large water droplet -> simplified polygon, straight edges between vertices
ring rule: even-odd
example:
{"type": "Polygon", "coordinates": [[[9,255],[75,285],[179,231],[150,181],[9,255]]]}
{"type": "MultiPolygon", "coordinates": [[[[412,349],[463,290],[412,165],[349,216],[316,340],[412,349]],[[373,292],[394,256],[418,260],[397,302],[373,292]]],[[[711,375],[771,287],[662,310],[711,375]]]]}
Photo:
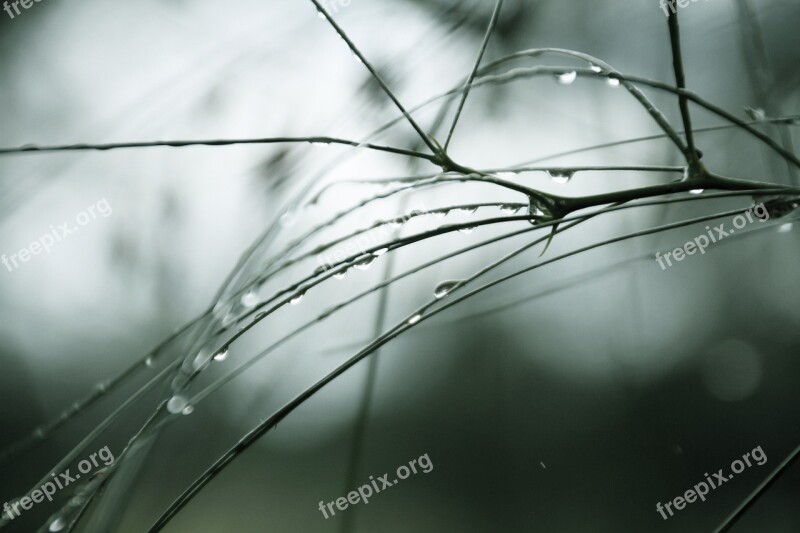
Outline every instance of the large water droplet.
{"type": "Polygon", "coordinates": [[[61,517],[56,517],[50,524],[47,531],[53,532],[57,532],[62,530],[66,526],[66,521],[61,517]]]}
{"type": "Polygon", "coordinates": [[[616,78],[608,78],[607,82],[608,86],[615,88],[619,86],[620,84],[620,80],[616,78]]]}
{"type": "Polygon", "coordinates": [[[353,266],[358,269],[363,271],[368,270],[371,266],[377,259],[373,254],[367,257],[356,262],[353,266]]]}
{"type": "Polygon", "coordinates": [[[408,319],[407,323],[410,325],[413,325],[417,323],[422,319],[422,315],[418,313],[408,319]]]}
{"type": "Polygon", "coordinates": [[[590,67],[591,70],[596,73],[600,73],[602,70],[602,68],[596,65],[592,64],[590,67]]]}
{"type": "Polygon", "coordinates": [[[258,296],[255,291],[251,290],[242,295],[241,300],[240,300],[243,306],[249,309],[254,308],[258,304],[259,300],[258,296]]]}
{"type": "Polygon", "coordinates": [[[543,202],[532,196],[529,199],[530,202],[528,212],[530,218],[530,222],[535,225],[549,220],[552,218],[548,209],[543,202]]]}
{"type": "Polygon", "coordinates": [[[434,290],[434,297],[437,299],[441,299],[445,297],[463,282],[459,280],[449,280],[443,282],[436,286],[434,290]]]}
{"type": "Polygon", "coordinates": [[[695,195],[699,195],[703,193],[704,191],[704,189],[692,189],[694,190],[690,190],[689,193],[695,195]]]}
{"type": "Polygon", "coordinates": [[[225,348],[218,352],[214,355],[213,359],[220,362],[226,360],[228,356],[228,350],[229,349],[225,348]]]}
{"type": "Polygon", "coordinates": [[[551,170],[547,172],[551,176],[552,181],[558,184],[565,184],[569,182],[573,177],[576,171],[566,170],[551,170]]]}
{"type": "Polygon", "coordinates": [[[299,292],[290,299],[289,302],[292,305],[298,305],[303,299],[305,295],[305,292],[299,292]]]}
{"type": "Polygon", "coordinates": [[[470,226],[472,227],[467,227],[459,229],[458,231],[465,234],[469,234],[473,232],[476,228],[475,226],[470,226]]]}
{"type": "Polygon", "coordinates": [[[345,268],[334,274],[333,277],[338,280],[341,280],[345,278],[349,269],[345,268]]]}
{"type": "Polygon", "coordinates": [[[502,212],[506,213],[511,214],[517,213],[520,209],[521,207],[517,205],[509,204],[504,204],[499,206],[499,208],[502,212]]]}
{"type": "Polygon", "coordinates": [[[180,413],[188,406],[188,400],[184,396],[178,395],[174,395],[167,403],[167,409],[169,413],[176,414],[180,413]]]}
{"type": "Polygon", "coordinates": [[[557,82],[562,85],[569,85],[573,83],[577,77],[577,73],[574,71],[561,74],[557,76],[557,82]]]}

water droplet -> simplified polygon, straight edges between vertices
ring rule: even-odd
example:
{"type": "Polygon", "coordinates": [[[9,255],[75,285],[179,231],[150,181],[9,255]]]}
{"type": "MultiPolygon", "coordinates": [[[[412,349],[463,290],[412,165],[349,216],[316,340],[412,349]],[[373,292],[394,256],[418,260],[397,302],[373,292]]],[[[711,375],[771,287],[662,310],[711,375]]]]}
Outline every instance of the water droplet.
{"type": "Polygon", "coordinates": [[[341,280],[345,278],[349,269],[345,268],[334,274],[333,277],[338,280],[341,280]]]}
{"type": "Polygon", "coordinates": [[[521,207],[517,205],[509,204],[504,204],[499,206],[499,208],[502,212],[506,213],[511,214],[517,213],[520,209],[521,207]]]}
{"type": "Polygon", "coordinates": [[[751,120],[761,122],[766,120],[766,114],[765,110],[761,108],[757,108],[745,107],[745,111],[751,119],[751,120]]]}
{"type": "Polygon", "coordinates": [[[389,227],[398,228],[402,227],[405,223],[406,222],[405,218],[401,217],[395,219],[393,219],[388,222],[389,227]]]}
{"type": "Polygon", "coordinates": [[[540,460],[540,464],[543,469],[546,469],[546,465],[541,461],[540,460]]]}
{"type": "Polygon", "coordinates": [[[422,319],[422,315],[418,313],[408,319],[407,323],[410,325],[413,325],[417,323],[422,319]]]}
{"type": "Polygon", "coordinates": [[[305,292],[299,292],[293,297],[289,300],[290,305],[298,305],[303,299],[305,295],[305,292]]]}
{"type": "Polygon", "coordinates": [[[573,177],[576,171],[566,170],[551,170],[547,172],[551,176],[552,181],[558,184],[565,184],[569,182],[573,177]]]}
{"type": "Polygon", "coordinates": [[[107,391],[108,386],[108,382],[102,382],[97,384],[95,388],[96,390],[97,391],[102,393],[107,391]]]}
{"type": "Polygon", "coordinates": [[[229,349],[225,348],[218,352],[214,355],[213,359],[220,362],[226,360],[228,356],[228,350],[229,349]]]}
{"type": "Polygon", "coordinates": [[[447,216],[450,212],[450,210],[436,210],[438,211],[433,211],[431,214],[436,217],[441,218],[443,218],[447,216]]]}
{"type": "Polygon", "coordinates": [[[528,214],[530,217],[530,222],[535,225],[550,220],[552,217],[547,207],[543,203],[543,202],[532,196],[529,199],[530,203],[529,205],[528,214]]]}
{"type": "Polygon", "coordinates": [[[318,9],[317,10],[317,14],[318,18],[323,19],[323,20],[327,18],[326,17],[322,10],[318,9]]]}
{"type": "Polygon", "coordinates": [[[145,359],[144,363],[147,368],[152,367],[154,363],[154,358],[153,356],[149,356],[145,359]]]}
{"type": "Polygon", "coordinates": [[[374,251],[373,254],[376,257],[383,255],[388,252],[389,249],[387,248],[381,248],[381,249],[374,251]]]}
{"type": "Polygon", "coordinates": [[[473,214],[478,211],[479,207],[477,206],[472,206],[470,207],[466,207],[458,208],[457,211],[469,214],[473,214]]]}
{"type": "Polygon", "coordinates": [[[182,415],[189,415],[193,413],[194,411],[194,406],[190,405],[186,405],[181,412],[182,415]]]}
{"type": "Polygon", "coordinates": [[[469,234],[473,232],[476,228],[475,226],[470,226],[472,227],[467,227],[459,229],[458,231],[465,234],[469,234]]]}
{"type": "Polygon", "coordinates": [[[49,532],[57,532],[62,530],[66,526],[66,521],[61,517],[56,517],[50,524],[48,528],[49,532]]]}
{"type": "Polygon", "coordinates": [[[241,300],[240,300],[243,306],[249,309],[254,308],[258,304],[259,300],[258,295],[252,290],[251,290],[242,295],[241,300]]]}
{"type": "Polygon", "coordinates": [[[441,283],[434,289],[434,297],[437,299],[441,299],[445,297],[463,282],[459,280],[449,280],[441,283]]]}
{"type": "Polygon", "coordinates": [[[356,262],[353,266],[358,269],[363,271],[368,270],[375,261],[376,261],[377,257],[373,255],[366,256],[367,257],[356,262]]]}
{"type": "Polygon", "coordinates": [[[184,396],[178,395],[174,395],[167,403],[167,409],[169,413],[176,414],[180,413],[188,406],[188,400],[184,396]]]}
{"type": "Polygon", "coordinates": [[[790,223],[786,223],[779,226],[778,232],[781,233],[786,233],[791,232],[792,228],[792,224],[790,223]]]}
{"type": "Polygon", "coordinates": [[[577,77],[577,73],[574,71],[561,74],[557,76],[557,82],[562,85],[569,85],[573,83],[577,77]]]}
{"type": "Polygon", "coordinates": [[[704,189],[692,189],[694,190],[690,190],[689,193],[695,195],[699,195],[703,193],[704,191],[704,189]]]}
{"type": "Polygon", "coordinates": [[[280,224],[284,226],[289,227],[293,225],[296,221],[296,214],[293,210],[289,210],[283,214],[280,218],[280,224]]]}
{"type": "Polygon", "coordinates": [[[617,88],[620,84],[620,80],[616,78],[608,78],[607,83],[610,87],[617,88]]]}
{"type": "Polygon", "coordinates": [[[506,171],[504,172],[500,172],[496,174],[497,177],[502,179],[509,180],[514,178],[519,174],[516,172],[510,171],[506,171]]]}
{"type": "Polygon", "coordinates": [[[602,68],[596,65],[592,64],[590,67],[590,68],[593,72],[598,73],[602,72],[602,68]]]}

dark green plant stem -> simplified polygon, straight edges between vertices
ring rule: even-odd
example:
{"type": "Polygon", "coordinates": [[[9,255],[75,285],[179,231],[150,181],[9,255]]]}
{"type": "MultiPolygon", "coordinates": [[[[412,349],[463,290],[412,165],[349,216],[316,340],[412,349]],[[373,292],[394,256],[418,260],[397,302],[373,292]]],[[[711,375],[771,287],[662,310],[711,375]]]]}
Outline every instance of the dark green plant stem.
{"type": "Polygon", "coordinates": [[[63,145],[45,145],[41,146],[30,144],[18,147],[10,147],[0,148],[0,155],[40,152],[85,151],[91,150],[102,151],[130,148],[172,147],[209,146],[223,146],[257,144],[294,144],[298,143],[335,144],[363,148],[424,159],[433,162],[435,158],[431,155],[399,148],[324,136],[315,136],[311,137],[285,137],[205,140],[165,140],[134,142],[95,144],[84,143],[63,145]]]}
{"type": "MultiPolygon", "coordinates": [[[[686,88],[686,83],[681,49],[680,32],[678,17],[678,10],[668,16],[668,21],[673,61],[673,67],[678,89],[683,90],[686,88]]],[[[688,162],[692,176],[701,174],[702,170],[695,144],[690,111],[688,106],[688,102],[685,95],[679,95],[679,105],[690,155],[688,162]]]]}

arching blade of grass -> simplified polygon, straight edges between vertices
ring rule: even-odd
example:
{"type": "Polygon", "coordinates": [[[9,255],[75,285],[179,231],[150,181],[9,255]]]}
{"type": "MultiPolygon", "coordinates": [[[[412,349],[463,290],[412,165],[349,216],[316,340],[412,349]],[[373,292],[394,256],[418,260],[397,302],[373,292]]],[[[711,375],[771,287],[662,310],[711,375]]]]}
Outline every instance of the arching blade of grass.
{"type": "MultiPolygon", "coordinates": [[[[610,244],[668,230],[727,217],[745,212],[747,209],[736,209],[635,232],[577,249],[497,279],[445,303],[440,308],[431,309],[439,301],[435,299],[417,310],[412,316],[395,326],[358,353],[297,396],[252,430],[233,447],[221,457],[175,500],[149,530],[151,533],[159,531],[206,485],[239,455],[247,449],[283,419],[330,382],[380,347],[416,325],[465,300],[496,285],[552,263],[610,244]]],[[[485,267],[475,275],[479,276],[486,272],[485,267]]]]}

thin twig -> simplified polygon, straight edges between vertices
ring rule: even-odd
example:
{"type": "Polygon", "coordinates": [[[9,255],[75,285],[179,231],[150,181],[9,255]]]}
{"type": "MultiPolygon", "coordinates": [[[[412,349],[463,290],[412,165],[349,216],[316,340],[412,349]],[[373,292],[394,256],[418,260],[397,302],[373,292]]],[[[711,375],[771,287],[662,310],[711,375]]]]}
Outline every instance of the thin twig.
{"type": "Polygon", "coordinates": [[[502,0],[497,0],[485,35],[474,66],[466,81],[460,101],[450,128],[443,148],[447,150],[462,112],[481,62],[491,36],[496,26],[501,8],[502,4],[502,0]]]}

